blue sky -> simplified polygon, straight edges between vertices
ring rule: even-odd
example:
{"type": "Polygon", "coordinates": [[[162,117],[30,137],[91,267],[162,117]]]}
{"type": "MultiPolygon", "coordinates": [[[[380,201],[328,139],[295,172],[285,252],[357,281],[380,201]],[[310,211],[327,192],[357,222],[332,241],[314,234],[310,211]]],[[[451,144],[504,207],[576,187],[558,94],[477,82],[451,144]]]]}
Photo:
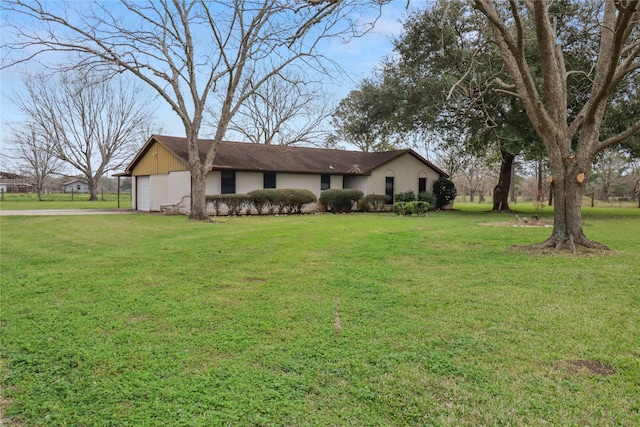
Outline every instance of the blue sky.
{"type": "MultiPolygon", "coordinates": [[[[322,89],[335,104],[347,96],[350,91],[356,88],[362,79],[370,76],[383,58],[392,54],[392,38],[400,34],[402,30],[402,21],[406,15],[408,10],[413,10],[423,1],[412,1],[410,9],[406,8],[407,4],[406,0],[395,0],[383,7],[381,16],[377,20],[374,28],[361,37],[353,38],[344,43],[336,40],[331,41],[320,53],[341,66],[345,73],[336,79],[322,78],[322,89]]],[[[183,137],[184,131],[182,124],[169,107],[163,104],[159,110],[164,133],[183,137]]]]}
{"type": "MultiPolygon", "coordinates": [[[[324,47],[321,53],[329,59],[339,64],[345,72],[337,79],[322,78],[323,91],[328,95],[332,102],[336,103],[356,87],[361,79],[370,76],[381,59],[392,53],[392,47],[391,38],[399,34],[402,28],[401,21],[407,13],[407,0],[394,0],[390,4],[383,6],[381,15],[377,21],[374,28],[361,37],[351,39],[345,43],[335,40],[324,47]]],[[[6,124],[20,120],[21,116],[16,111],[8,95],[17,92],[22,84],[19,69],[3,70],[0,76],[1,95],[0,114],[0,123],[2,127],[0,135],[0,149],[7,148],[3,137],[6,133],[6,124]]],[[[184,135],[183,127],[176,115],[164,102],[158,100],[158,120],[162,125],[164,133],[175,135],[184,135]]],[[[410,2],[410,9],[415,9],[424,5],[424,1],[414,1],[410,2]]]]}

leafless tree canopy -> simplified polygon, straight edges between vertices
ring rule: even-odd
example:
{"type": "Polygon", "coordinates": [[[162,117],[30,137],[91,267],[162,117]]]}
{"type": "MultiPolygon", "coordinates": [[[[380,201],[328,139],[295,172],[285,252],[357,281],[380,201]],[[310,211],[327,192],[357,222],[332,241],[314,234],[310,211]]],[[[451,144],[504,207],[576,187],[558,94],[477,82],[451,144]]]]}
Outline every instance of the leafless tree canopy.
{"type": "MultiPolygon", "coordinates": [[[[228,130],[239,135],[246,141],[253,143],[281,145],[293,145],[297,144],[312,145],[322,145],[328,137],[326,122],[332,111],[328,99],[322,92],[320,86],[311,82],[307,82],[305,78],[285,72],[273,76],[249,97],[231,121],[228,130]]],[[[216,112],[211,112],[214,117],[216,112]]]]}
{"type": "Polygon", "coordinates": [[[12,143],[13,149],[11,156],[16,162],[20,174],[29,178],[34,186],[39,200],[42,200],[42,193],[46,179],[51,176],[60,172],[63,166],[62,161],[57,157],[53,144],[42,128],[35,123],[31,122],[13,127],[10,132],[10,139],[12,143]]]}
{"type": "Polygon", "coordinates": [[[111,78],[75,70],[49,77],[40,75],[28,78],[25,82],[26,95],[15,99],[15,103],[32,125],[38,135],[46,139],[47,149],[59,159],[65,162],[81,173],[89,184],[91,201],[96,199],[97,186],[106,171],[120,168],[124,162],[129,161],[153,122],[154,108],[148,97],[144,97],[139,87],[127,83],[120,78],[111,78]]]}

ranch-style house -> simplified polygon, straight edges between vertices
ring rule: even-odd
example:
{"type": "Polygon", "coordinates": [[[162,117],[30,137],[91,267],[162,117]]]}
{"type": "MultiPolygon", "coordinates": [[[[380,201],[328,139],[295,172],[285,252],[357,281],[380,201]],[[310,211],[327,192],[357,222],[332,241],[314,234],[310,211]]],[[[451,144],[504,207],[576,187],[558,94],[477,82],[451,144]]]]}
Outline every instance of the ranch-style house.
{"type": "MultiPolygon", "coordinates": [[[[265,188],[286,188],[307,189],[319,196],[322,191],[328,189],[359,189],[365,194],[387,194],[393,199],[394,194],[411,190],[415,192],[430,191],[433,182],[448,175],[413,150],[407,149],[382,152],[366,152],[234,142],[222,142],[219,146],[211,172],[207,176],[206,195],[242,193],[265,188]]],[[[186,138],[160,135],[152,135],[140,150],[121,176],[132,176],[132,208],[141,211],[159,211],[168,206],[180,205],[189,207],[191,186],[186,138]]],[[[212,145],[213,140],[201,139],[198,144],[202,159],[212,145]]],[[[315,210],[315,205],[307,208],[315,210]]]]}

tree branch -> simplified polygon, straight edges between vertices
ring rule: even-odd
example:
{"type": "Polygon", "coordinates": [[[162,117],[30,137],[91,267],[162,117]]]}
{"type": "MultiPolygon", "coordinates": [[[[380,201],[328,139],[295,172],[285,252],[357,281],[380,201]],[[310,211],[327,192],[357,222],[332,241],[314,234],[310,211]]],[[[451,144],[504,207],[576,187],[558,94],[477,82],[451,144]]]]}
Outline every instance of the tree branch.
{"type": "Polygon", "coordinates": [[[599,151],[609,146],[613,145],[622,141],[627,138],[632,136],[640,130],[640,120],[639,120],[622,132],[599,143],[596,151],[599,151]]]}

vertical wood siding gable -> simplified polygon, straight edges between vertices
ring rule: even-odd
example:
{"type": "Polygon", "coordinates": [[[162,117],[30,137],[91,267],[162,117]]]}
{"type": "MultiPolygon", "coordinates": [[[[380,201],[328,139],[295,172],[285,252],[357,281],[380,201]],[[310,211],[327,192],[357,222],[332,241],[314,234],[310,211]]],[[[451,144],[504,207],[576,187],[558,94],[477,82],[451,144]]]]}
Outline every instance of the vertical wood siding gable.
{"type": "Polygon", "coordinates": [[[170,172],[188,170],[186,166],[174,155],[169,150],[159,143],[155,142],[151,147],[149,147],[144,155],[135,166],[132,171],[132,175],[137,176],[167,174],[170,172]]]}

